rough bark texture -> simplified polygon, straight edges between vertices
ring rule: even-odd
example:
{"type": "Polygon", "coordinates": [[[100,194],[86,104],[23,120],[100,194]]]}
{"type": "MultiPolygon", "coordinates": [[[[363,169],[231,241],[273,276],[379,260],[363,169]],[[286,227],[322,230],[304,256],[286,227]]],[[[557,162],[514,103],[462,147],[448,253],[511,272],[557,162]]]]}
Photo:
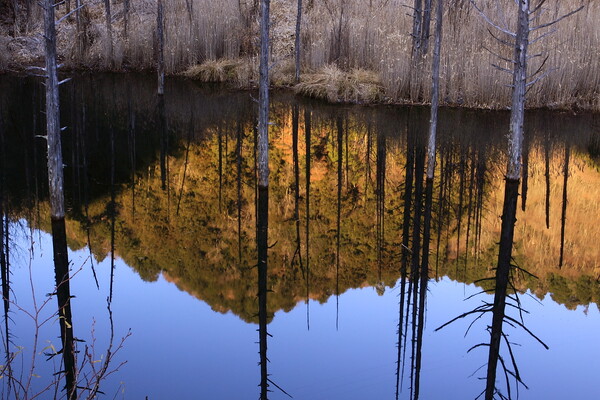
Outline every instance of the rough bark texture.
{"type": "Polygon", "coordinates": [[[269,24],[270,0],[263,0],[261,4],[261,34],[260,47],[259,100],[258,137],[258,167],[259,177],[258,181],[259,187],[267,187],[269,175],[268,158],[268,125],[269,103],[269,24]]]}
{"type": "Polygon", "coordinates": [[[158,84],[158,94],[163,96],[164,92],[165,77],[164,56],[164,26],[163,7],[162,0],[158,0],[157,7],[157,62],[158,84]]]}
{"type": "Polygon", "coordinates": [[[522,166],[521,166],[524,118],[527,70],[527,55],[529,32],[529,0],[519,0],[518,24],[515,42],[514,57],[513,83],[512,102],[508,143],[508,155],[509,159],[506,177],[511,180],[520,180],[522,166]]]}
{"type": "Polygon", "coordinates": [[[46,0],[43,5],[44,9],[46,75],[46,122],[48,150],[48,172],[53,240],[53,247],[61,339],[63,347],[62,353],[66,380],[67,398],[72,399],[77,398],[76,387],[76,365],[74,356],[73,337],[73,332],[70,303],[69,274],[69,265],[66,241],[64,196],[63,187],[64,183],[61,141],[59,94],[59,85],[57,73],[55,16],[53,0],[46,0]]]}
{"type": "Polygon", "coordinates": [[[300,61],[301,53],[300,55],[301,39],[301,31],[302,9],[302,0],[297,0],[297,15],[295,33],[295,82],[298,83],[300,82],[300,61]]]}
{"type": "Polygon", "coordinates": [[[55,14],[52,1],[48,0],[44,4],[45,18],[45,32],[46,80],[46,113],[48,156],[48,171],[50,195],[51,217],[57,219],[64,218],[65,214],[63,188],[64,184],[61,139],[60,117],[59,112],[59,97],[57,65],[55,18],[55,14]]]}
{"type": "Polygon", "coordinates": [[[432,75],[432,98],[430,124],[428,143],[426,173],[428,179],[433,179],[435,169],[436,147],[437,125],[438,120],[439,98],[439,79],[441,43],[442,37],[443,13],[443,0],[438,0],[437,4],[436,17],[435,37],[433,58],[432,75]]]}
{"type": "Polygon", "coordinates": [[[104,0],[105,8],[106,27],[108,36],[107,41],[107,57],[108,65],[112,67],[114,66],[113,61],[113,46],[112,23],[112,16],[111,9],[110,0],[104,0]]]}

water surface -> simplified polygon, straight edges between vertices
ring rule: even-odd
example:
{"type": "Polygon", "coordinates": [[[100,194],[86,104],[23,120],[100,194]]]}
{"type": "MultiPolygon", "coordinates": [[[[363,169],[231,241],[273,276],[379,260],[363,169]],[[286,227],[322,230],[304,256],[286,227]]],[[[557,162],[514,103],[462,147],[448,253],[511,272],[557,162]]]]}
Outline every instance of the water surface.
{"type": "MultiPolygon", "coordinates": [[[[414,308],[413,294],[404,296],[402,330],[399,336],[403,226],[414,217],[414,193],[407,183],[408,159],[421,157],[428,120],[427,108],[329,106],[275,93],[272,105],[269,249],[269,378],[296,399],[395,399],[399,372],[399,398],[410,398],[419,375],[421,399],[474,398],[483,390],[487,353],[484,348],[468,349],[489,339],[490,314],[469,327],[474,318],[464,318],[437,332],[438,326],[492,298],[487,294],[474,295],[489,286],[496,260],[502,207],[505,136],[509,113],[442,110],[439,154],[434,193],[430,278],[425,309],[414,308]],[[418,313],[425,315],[422,337],[417,336],[418,313]],[[294,115],[298,115],[298,136],[294,135],[294,115]],[[407,192],[413,206],[404,210],[407,192]],[[412,344],[421,341],[420,355],[412,344]]],[[[108,397],[157,399],[174,398],[246,399],[258,397],[260,375],[257,339],[256,190],[254,151],[255,104],[251,92],[232,93],[179,80],[169,81],[163,105],[155,98],[153,76],[78,76],[61,90],[67,205],[67,236],[72,264],[73,324],[82,362],[86,345],[95,351],[92,362],[105,357],[113,320],[113,351],[131,330],[110,366],[121,367],[101,384],[108,397]]],[[[519,398],[597,398],[600,392],[596,377],[600,350],[593,339],[600,326],[600,249],[594,239],[600,235],[598,199],[600,195],[600,136],[597,116],[539,111],[527,115],[526,167],[516,224],[515,263],[530,273],[515,274],[513,282],[523,306],[525,326],[550,347],[548,351],[522,328],[507,328],[519,370],[529,390],[519,387],[519,398]]],[[[36,327],[26,312],[43,305],[38,322],[50,318],[38,331],[35,390],[43,390],[59,367],[57,357],[47,362],[40,349],[59,343],[54,300],[43,303],[55,289],[43,139],[42,88],[34,79],[0,78],[3,197],[11,273],[10,288],[9,352],[21,354],[19,367],[27,377],[36,327]]],[[[288,398],[272,384],[270,398],[288,398]]]]}

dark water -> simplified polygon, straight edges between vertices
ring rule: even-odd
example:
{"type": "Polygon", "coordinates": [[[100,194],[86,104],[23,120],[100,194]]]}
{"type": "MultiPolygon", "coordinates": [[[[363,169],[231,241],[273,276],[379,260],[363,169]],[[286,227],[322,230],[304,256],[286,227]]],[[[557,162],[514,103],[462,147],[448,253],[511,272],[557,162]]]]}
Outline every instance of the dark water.
{"type": "MultiPolygon", "coordinates": [[[[493,286],[490,281],[497,258],[503,190],[504,152],[509,113],[443,110],[433,208],[429,282],[425,291],[414,279],[400,280],[404,248],[413,249],[422,228],[414,232],[415,196],[406,171],[412,157],[419,166],[427,129],[427,108],[329,106],[275,93],[271,109],[269,242],[268,352],[272,399],[288,398],[275,384],[296,399],[393,399],[414,397],[418,383],[420,399],[474,399],[485,387],[486,348],[473,346],[489,341],[491,315],[469,316],[435,332],[435,328],[491,299],[491,294],[476,294],[493,286]],[[402,244],[405,221],[409,221],[409,241],[402,244]],[[295,107],[298,115],[298,137],[293,130],[295,107]],[[418,307],[419,294],[426,293],[425,307],[418,307]]],[[[250,399],[259,397],[258,316],[256,254],[255,102],[252,94],[200,87],[183,80],[169,80],[163,106],[156,100],[153,77],[106,75],[78,77],[62,88],[62,116],[67,208],[67,236],[72,267],[73,321],[82,380],[94,376],[105,359],[113,331],[110,370],[119,368],[100,383],[106,398],[139,399],[197,398],[204,399],[250,399]]],[[[522,322],[534,337],[521,327],[505,327],[519,372],[529,391],[510,379],[511,395],[522,399],[599,398],[600,388],[596,378],[600,357],[596,338],[600,323],[600,249],[595,238],[600,237],[600,124],[597,116],[538,111],[527,114],[526,175],[521,185],[514,249],[515,264],[528,272],[515,273],[512,282],[524,310],[522,322]]],[[[55,291],[44,143],[43,89],[35,80],[1,77],[0,82],[0,122],[3,213],[10,273],[9,319],[2,329],[5,355],[7,337],[11,369],[23,384],[30,381],[29,393],[39,393],[55,380],[61,359],[43,356],[60,347],[55,301],[46,295],[55,291]]],[[[16,389],[3,379],[4,397],[12,398],[16,389]]],[[[498,386],[507,394],[504,374],[498,373],[498,386]]],[[[512,357],[505,347],[501,352],[508,365],[512,357]]],[[[53,398],[55,386],[40,397],[53,398]]],[[[518,309],[507,312],[520,321],[518,309]]]]}

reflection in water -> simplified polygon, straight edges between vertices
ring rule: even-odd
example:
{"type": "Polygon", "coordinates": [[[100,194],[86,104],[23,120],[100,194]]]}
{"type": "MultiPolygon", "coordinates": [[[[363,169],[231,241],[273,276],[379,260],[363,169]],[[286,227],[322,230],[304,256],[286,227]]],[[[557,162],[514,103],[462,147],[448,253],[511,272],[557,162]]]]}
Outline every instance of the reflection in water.
{"type": "MultiPolygon", "coordinates": [[[[71,83],[73,90],[64,92],[65,102],[76,99],[83,106],[65,116],[74,133],[63,137],[71,179],[67,186],[67,239],[72,250],[88,247],[95,261],[122,259],[146,281],[156,281],[161,275],[222,313],[230,311],[245,321],[263,325],[266,352],[266,325],[278,310],[292,311],[299,302],[306,302],[306,325],[315,331],[309,307],[354,288],[374,286],[380,294],[397,284],[398,303],[397,370],[397,398],[410,389],[411,397],[424,396],[427,346],[424,341],[434,256],[436,275],[492,289],[489,281],[497,252],[502,196],[503,137],[506,113],[473,114],[463,110],[441,110],[437,184],[422,180],[425,163],[423,108],[394,109],[336,108],[300,102],[285,96],[276,97],[271,108],[271,207],[261,207],[256,175],[256,136],[252,100],[248,94],[216,93],[175,80],[168,83],[162,111],[167,129],[159,129],[149,120],[140,116],[155,113],[154,80],[133,79],[125,85],[103,76],[78,78],[71,83]],[[269,275],[258,278],[253,268],[256,264],[257,213],[268,213],[273,247],[269,251],[269,275]],[[269,294],[256,315],[256,288],[259,283],[269,294]]],[[[527,212],[517,210],[514,260],[540,279],[518,273],[513,281],[515,293],[529,289],[540,298],[547,294],[570,307],[600,301],[598,251],[590,239],[600,232],[588,223],[590,215],[597,215],[598,165],[587,149],[596,137],[579,127],[578,135],[563,136],[560,132],[576,132],[575,121],[563,116],[548,125],[557,129],[550,133],[536,121],[555,117],[544,113],[529,119],[527,212]],[[569,218],[545,205],[560,200],[559,179],[569,177],[569,218]],[[556,174],[566,163],[562,145],[569,151],[569,173],[556,174]],[[581,235],[569,226],[587,226],[587,234],[581,235]],[[571,245],[574,251],[560,251],[560,244],[571,245]],[[563,252],[563,270],[555,268],[563,252]]],[[[21,127],[11,123],[8,147],[15,150],[2,159],[16,167],[7,174],[5,210],[12,220],[22,219],[48,232],[48,205],[43,184],[46,172],[33,154],[40,154],[30,139],[35,119],[25,118],[21,127]]],[[[10,114],[33,114],[30,90],[17,90],[1,80],[2,89],[26,105],[10,114]]],[[[336,317],[340,332],[344,331],[346,314],[355,310],[344,302],[336,317]]]]}
{"type": "Polygon", "coordinates": [[[558,267],[562,269],[564,256],[565,237],[566,217],[567,211],[567,207],[568,187],[567,187],[569,175],[570,148],[570,144],[565,144],[565,151],[563,172],[564,182],[563,180],[562,202],[561,225],[560,253],[558,267]]]}

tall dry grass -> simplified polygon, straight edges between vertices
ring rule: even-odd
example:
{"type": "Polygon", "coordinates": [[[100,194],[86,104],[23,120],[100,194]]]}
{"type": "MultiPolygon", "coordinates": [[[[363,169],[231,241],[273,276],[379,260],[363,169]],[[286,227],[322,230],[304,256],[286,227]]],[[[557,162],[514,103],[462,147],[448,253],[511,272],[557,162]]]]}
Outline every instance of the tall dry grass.
{"type": "MultiPolygon", "coordinates": [[[[411,61],[412,0],[324,0],[306,1],[302,26],[302,73],[314,74],[331,64],[342,71],[369,70],[376,74],[383,88],[385,98],[400,102],[428,102],[430,98],[430,54],[417,64],[411,61]]],[[[167,72],[175,73],[205,62],[242,59],[250,60],[257,55],[258,19],[253,0],[172,0],[165,3],[165,59],[167,72]]],[[[442,104],[486,108],[507,108],[510,103],[510,76],[495,69],[493,63],[508,67],[492,53],[510,57],[513,50],[500,46],[487,31],[491,28],[467,0],[446,0],[441,67],[442,104]]],[[[529,90],[528,107],[580,108],[598,110],[600,106],[600,18],[600,6],[597,0],[586,1],[584,10],[558,24],[556,32],[531,46],[530,54],[542,54],[530,61],[530,72],[534,72],[547,55],[546,67],[550,74],[529,90]]],[[[154,64],[154,32],[156,21],[156,2],[152,0],[131,0],[127,36],[124,31],[125,12],[123,0],[113,2],[114,60],[109,64],[105,58],[108,37],[103,17],[104,8],[101,1],[91,0],[85,10],[87,49],[82,57],[73,57],[72,50],[76,35],[73,18],[69,26],[63,27],[62,53],[75,63],[98,68],[112,64],[117,68],[152,69],[154,64]]],[[[292,80],[285,77],[293,55],[296,0],[272,0],[272,61],[278,71],[278,82],[288,84],[292,80]]],[[[513,0],[477,0],[478,6],[492,19],[501,25],[512,26],[516,10],[513,0]]],[[[536,23],[546,22],[576,8],[580,3],[573,1],[547,0],[536,23]]]]}

